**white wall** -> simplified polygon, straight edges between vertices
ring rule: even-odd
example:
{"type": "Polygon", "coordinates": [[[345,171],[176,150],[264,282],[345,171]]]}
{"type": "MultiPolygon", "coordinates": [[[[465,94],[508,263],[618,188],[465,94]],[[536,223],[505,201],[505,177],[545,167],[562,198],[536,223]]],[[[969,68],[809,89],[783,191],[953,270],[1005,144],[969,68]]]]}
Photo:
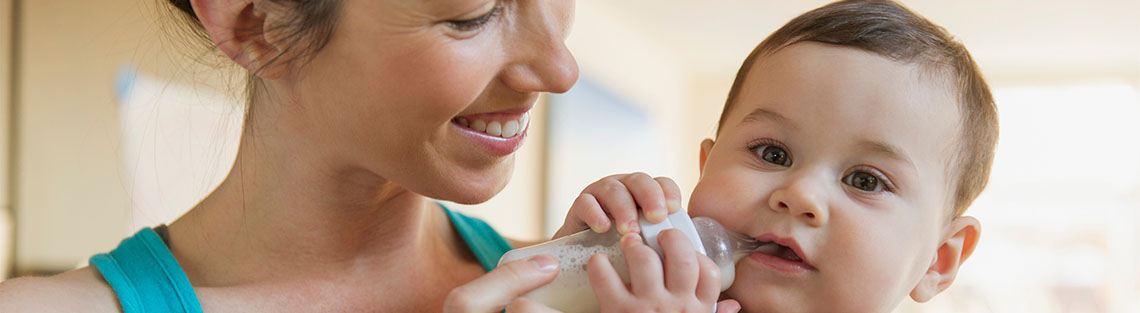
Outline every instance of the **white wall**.
{"type": "MultiPolygon", "coordinates": [[[[574,146],[584,148],[558,149],[559,142],[549,142],[550,151],[562,151],[556,158],[551,158],[548,180],[545,225],[545,234],[549,236],[562,225],[567,211],[575,198],[588,184],[610,174],[642,171],[654,176],[667,176],[677,181],[686,197],[696,180],[696,156],[679,138],[687,132],[688,121],[684,113],[688,93],[686,73],[681,67],[681,61],[670,51],[659,44],[647,39],[644,34],[631,27],[623,16],[624,12],[616,11],[599,1],[578,1],[574,25],[567,44],[579,63],[582,78],[591,82],[596,88],[630,104],[648,118],[647,129],[653,132],[651,138],[637,137],[651,142],[630,143],[630,146],[642,146],[637,153],[611,151],[600,151],[607,148],[601,143],[592,147],[574,146]],[[563,160],[597,160],[600,154],[611,154],[605,162],[564,162],[563,160]]],[[[581,127],[584,133],[614,131],[622,127],[599,130],[600,124],[593,124],[588,117],[582,120],[566,121],[574,124],[571,128],[581,127]]],[[[618,138],[624,137],[636,134],[613,134],[618,138]]]]}
{"type": "Polygon", "coordinates": [[[15,154],[17,164],[12,173],[15,185],[14,204],[18,225],[16,265],[23,270],[54,271],[69,269],[93,254],[111,249],[129,232],[127,226],[129,203],[121,169],[120,134],[114,98],[113,80],[121,65],[136,64],[144,71],[179,80],[187,80],[186,74],[206,71],[181,59],[180,53],[194,54],[200,50],[187,49],[162,39],[162,20],[153,6],[160,1],[114,0],[88,1],[21,1],[18,48],[21,58],[19,97],[15,103],[18,112],[15,154]]]}

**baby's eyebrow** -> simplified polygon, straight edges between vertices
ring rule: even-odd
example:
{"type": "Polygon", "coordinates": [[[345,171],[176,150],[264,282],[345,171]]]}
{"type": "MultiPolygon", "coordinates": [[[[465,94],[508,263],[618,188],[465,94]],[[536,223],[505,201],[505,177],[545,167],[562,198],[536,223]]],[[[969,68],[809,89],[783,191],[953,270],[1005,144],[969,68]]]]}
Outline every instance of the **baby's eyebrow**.
{"type": "Polygon", "coordinates": [[[791,120],[778,113],[762,108],[756,108],[741,120],[741,124],[747,123],[758,122],[765,120],[773,122],[794,130],[798,130],[797,125],[791,120]]]}
{"type": "Polygon", "coordinates": [[[883,142],[863,139],[856,144],[856,148],[860,150],[869,152],[873,154],[878,154],[897,161],[907,164],[912,170],[916,169],[915,164],[896,146],[883,142]]]}

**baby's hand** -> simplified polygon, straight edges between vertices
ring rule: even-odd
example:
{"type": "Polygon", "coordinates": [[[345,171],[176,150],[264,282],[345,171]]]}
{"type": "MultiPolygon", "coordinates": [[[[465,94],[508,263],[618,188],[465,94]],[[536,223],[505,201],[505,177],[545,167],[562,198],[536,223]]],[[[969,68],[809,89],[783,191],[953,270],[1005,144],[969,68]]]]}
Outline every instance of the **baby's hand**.
{"type": "Polygon", "coordinates": [[[612,175],[599,180],[586,187],[573,203],[563,226],[556,232],[554,239],[589,228],[598,233],[609,231],[611,224],[611,216],[620,234],[641,232],[638,222],[638,207],[640,207],[647,220],[652,223],[662,222],[668,214],[680,211],[681,196],[679,188],[672,179],[664,177],[653,178],[644,173],[638,173],[612,175]]]}
{"type": "Polygon", "coordinates": [[[664,262],[653,249],[646,245],[638,234],[626,234],[621,239],[621,248],[626,260],[630,282],[628,286],[623,282],[605,254],[599,253],[591,257],[587,266],[590,284],[598,300],[601,312],[680,312],[703,313],[713,312],[714,302],[718,312],[738,312],[741,306],[734,300],[717,301],[721,282],[719,270],[712,260],[696,251],[689,240],[679,230],[671,229],[658,234],[658,242],[662,249],[664,262]]]}

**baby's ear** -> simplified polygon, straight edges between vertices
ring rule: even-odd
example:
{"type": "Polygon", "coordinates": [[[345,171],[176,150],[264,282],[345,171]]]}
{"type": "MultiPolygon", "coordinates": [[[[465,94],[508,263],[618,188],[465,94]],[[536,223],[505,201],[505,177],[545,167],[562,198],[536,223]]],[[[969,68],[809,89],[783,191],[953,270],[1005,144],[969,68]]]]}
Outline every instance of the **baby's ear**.
{"type": "Polygon", "coordinates": [[[703,175],[705,165],[709,154],[715,142],[713,139],[707,138],[702,141],[700,145],[699,164],[699,172],[703,175]]]}
{"type": "Polygon", "coordinates": [[[911,298],[918,302],[926,302],[949,287],[954,280],[960,267],[972,254],[978,242],[980,234],[980,222],[976,219],[967,215],[953,219],[946,235],[939,247],[932,263],[910,294],[911,298]]]}

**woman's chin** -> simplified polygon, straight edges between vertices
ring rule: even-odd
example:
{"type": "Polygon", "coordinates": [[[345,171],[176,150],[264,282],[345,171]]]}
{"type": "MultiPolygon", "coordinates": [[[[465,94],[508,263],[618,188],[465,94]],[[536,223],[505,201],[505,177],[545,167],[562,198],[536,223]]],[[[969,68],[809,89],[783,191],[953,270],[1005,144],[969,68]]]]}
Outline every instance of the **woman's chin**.
{"type": "Polygon", "coordinates": [[[504,189],[509,180],[510,174],[509,172],[505,174],[486,174],[486,176],[471,179],[455,178],[461,181],[451,187],[448,194],[435,198],[462,204],[469,205],[482,203],[488,201],[504,189]]]}
{"type": "Polygon", "coordinates": [[[479,204],[488,201],[501,191],[504,188],[501,187],[497,188],[484,190],[470,189],[460,191],[453,195],[440,200],[446,200],[460,204],[469,205],[479,204]]]}

